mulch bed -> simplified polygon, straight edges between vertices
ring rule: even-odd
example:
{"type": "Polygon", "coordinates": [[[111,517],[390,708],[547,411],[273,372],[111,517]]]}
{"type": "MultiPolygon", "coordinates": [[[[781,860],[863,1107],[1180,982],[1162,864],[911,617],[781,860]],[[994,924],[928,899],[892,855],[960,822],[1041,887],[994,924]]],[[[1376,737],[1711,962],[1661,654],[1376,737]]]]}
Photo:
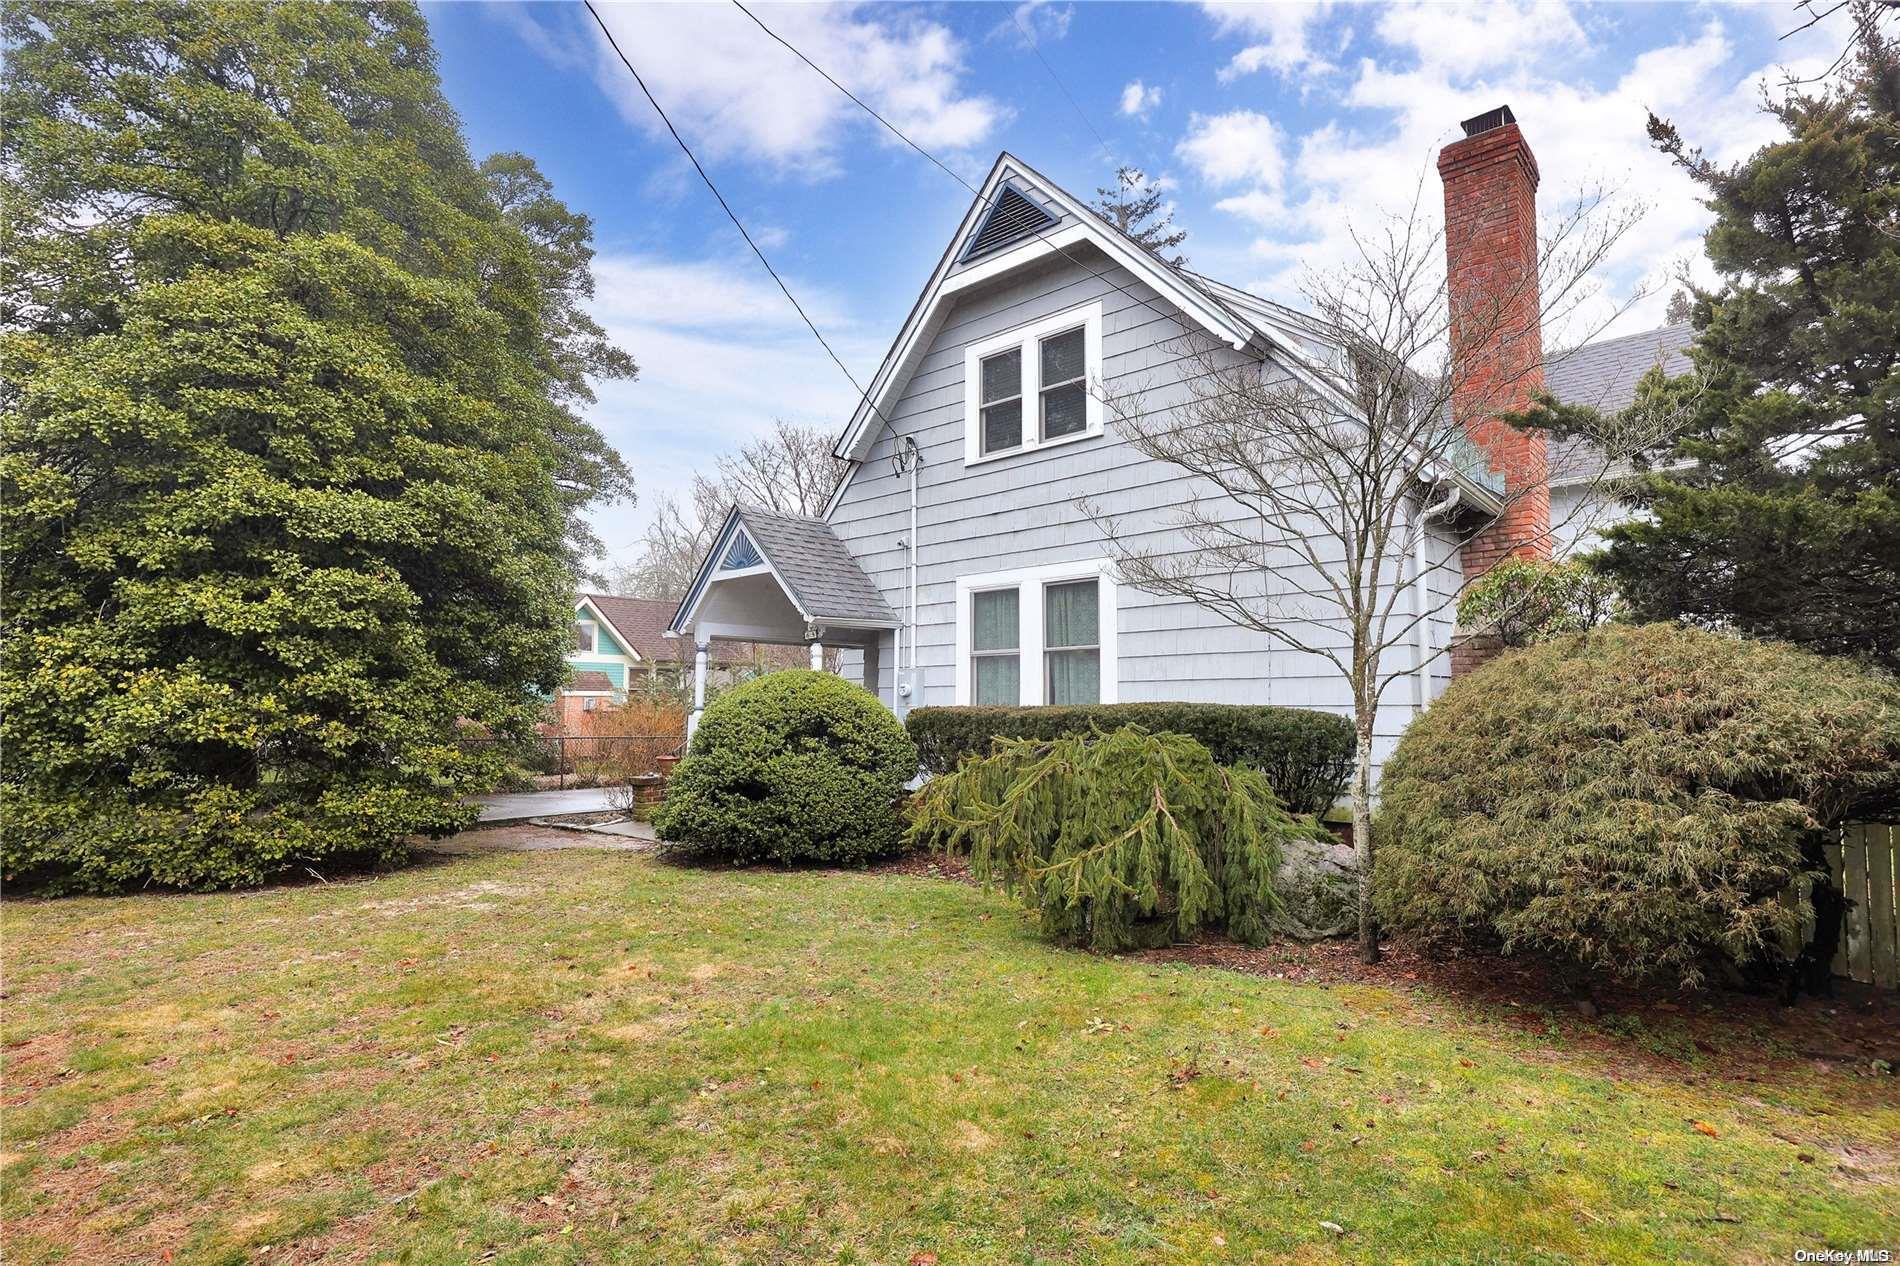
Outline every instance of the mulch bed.
{"type": "MultiPolygon", "coordinates": [[[[1124,956],[1134,960],[1209,966],[1302,983],[1371,985],[1421,993],[1481,1010],[1489,1018],[1532,1032],[1561,1034],[1565,1041],[1650,1065],[1679,1065],[1692,1059],[1719,1075],[1750,1076],[1760,1065],[1791,1059],[1818,1060],[1879,1076],[1875,1060],[1900,1069],[1900,994],[1837,979],[1833,997],[1803,997],[1790,1006],[1771,995],[1716,988],[1690,993],[1659,987],[1595,986],[1588,1008],[1581,1008],[1568,983],[1538,960],[1429,950],[1404,936],[1386,939],[1378,965],[1360,962],[1356,941],[1280,942],[1256,948],[1211,935],[1189,943],[1124,956]]],[[[874,863],[869,872],[977,883],[966,861],[921,851],[874,863]]]]}
{"type": "Polygon", "coordinates": [[[1481,954],[1449,955],[1430,951],[1402,937],[1385,941],[1378,965],[1361,962],[1355,941],[1285,942],[1254,948],[1215,937],[1132,956],[1147,961],[1199,964],[1305,983],[1374,985],[1452,998],[1527,1031],[1560,1033],[1566,1041],[1624,1055],[1640,1050],[1644,1063],[1714,1062],[1715,1071],[1747,1077],[1751,1068],[1796,1057],[1846,1065],[1869,1075],[1881,1075],[1874,1061],[1885,1061],[1888,1076],[1900,1062],[1900,996],[1839,979],[1832,998],[1805,997],[1790,1006],[1771,996],[1716,988],[1689,993],[1663,988],[1596,987],[1590,1001],[1596,1015],[1587,1015],[1563,981],[1538,961],[1481,954]],[[1658,1038],[1647,1044],[1639,1039],[1645,1032],[1658,1038]]]}

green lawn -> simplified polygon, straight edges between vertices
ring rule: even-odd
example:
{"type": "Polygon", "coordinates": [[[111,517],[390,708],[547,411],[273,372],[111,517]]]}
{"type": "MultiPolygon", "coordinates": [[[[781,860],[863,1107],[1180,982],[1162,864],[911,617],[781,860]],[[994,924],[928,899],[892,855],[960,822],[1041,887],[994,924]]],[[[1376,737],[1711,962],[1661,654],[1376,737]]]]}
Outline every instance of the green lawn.
{"type": "Polygon", "coordinates": [[[1896,1082],[1788,1060],[1754,1083],[1669,1069],[1617,1050],[1584,1053],[1420,989],[1303,985],[1211,969],[1096,958],[1043,945],[1011,904],[955,883],[890,875],[687,871],[631,854],[548,853],[464,858],[379,878],[234,895],[6,904],[4,1257],[7,1262],[812,1262],[1775,1261],[1799,1247],[1900,1244],[1896,1082]]]}

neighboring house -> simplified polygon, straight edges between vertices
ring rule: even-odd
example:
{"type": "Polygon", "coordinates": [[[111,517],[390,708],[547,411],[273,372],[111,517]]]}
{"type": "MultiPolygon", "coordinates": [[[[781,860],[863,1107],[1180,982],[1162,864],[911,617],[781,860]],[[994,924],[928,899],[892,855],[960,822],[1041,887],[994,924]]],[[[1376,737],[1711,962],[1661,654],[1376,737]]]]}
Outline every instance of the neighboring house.
{"type": "MultiPolygon", "coordinates": [[[[1546,389],[1564,403],[1589,406],[1609,415],[1628,407],[1633,401],[1638,380],[1657,364],[1671,377],[1688,373],[1692,367],[1685,351],[1693,339],[1693,329],[1685,323],[1588,344],[1547,361],[1544,372],[1546,389]]],[[[1626,517],[1629,512],[1606,493],[1604,462],[1584,440],[1551,441],[1548,452],[1551,499],[1551,526],[1558,555],[1593,547],[1596,531],[1626,517]]],[[[1611,476],[1628,473],[1621,469],[1608,472],[1611,476]]]]}
{"type": "MultiPolygon", "coordinates": [[[[673,632],[710,646],[720,637],[843,647],[843,669],[901,714],[916,705],[1186,700],[1293,705],[1351,712],[1347,685],[1331,666],[1180,600],[1145,593],[1120,582],[1098,528],[1076,505],[1084,497],[1165,548],[1190,549],[1173,522],[1195,491],[1179,469],[1149,460],[1118,438],[1098,395],[1141,384],[1154,398],[1182,380],[1179,336],[1200,330],[1267,372],[1318,380],[1321,366],[1344,361],[1310,319],[1241,290],[1168,266],[1096,217],[1083,202],[1007,152],[999,157],[892,346],[836,451],[853,464],[821,519],[733,510],[670,623],[673,632]]],[[[1432,608],[1455,595],[1465,576],[1505,553],[1550,549],[1549,503],[1574,494],[1563,488],[1505,501],[1501,470],[1520,468],[1512,455],[1546,443],[1494,422],[1469,436],[1481,449],[1468,470],[1436,470],[1437,488],[1418,488],[1421,507],[1451,488],[1460,492],[1459,524],[1431,524],[1425,558],[1396,580],[1432,608]]],[[[1536,163],[1507,108],[1478,117],[1443,155],[1450,269],[1479,275],[1505,257],[1534,268],[1536,163]]],[[[1549,367],[1548,383],[1564,395],[1581,384],[1608,406],[1624,400],[1659,353],[1676,353],[1686,335],[1668,331],[1605,343],[1549,367]]],[[[1377,724],[1380,756],[1451,676],[1452,613],[1447,607],[1419,639],[1411,688],[1389,690],[1377,724]]],[[[1323,607],[1304,626],[1329,623],[1323,607]]]]}
{"type": "MultiPolygon", "coordinates": [[[[581,715],[626,699],[629,690],[680,690],[689,676],[693,661],[690,641],[667,631],[677,604],[669,600],[582,593],[576,598],[572,649],[566,657],[571,676],[554,700],[556,716],[564,729],[578,729],[581,715]]],[[[725,685],[772,669],[807,666],[810,661],[806,648],[717,638],[710,645],[708,667],[710,681],[725,685]]]]}

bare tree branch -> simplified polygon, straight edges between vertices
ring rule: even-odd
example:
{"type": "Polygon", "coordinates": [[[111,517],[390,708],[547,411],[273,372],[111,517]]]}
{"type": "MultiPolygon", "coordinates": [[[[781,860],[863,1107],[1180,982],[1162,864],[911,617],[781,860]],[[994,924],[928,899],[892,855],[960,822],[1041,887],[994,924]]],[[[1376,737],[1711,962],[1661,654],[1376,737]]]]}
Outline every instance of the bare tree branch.
{"type": "MultiPolygon", "coordinates": [[[[1492,455],[1472,441],[1505,431],[1543,381],[1538,343],[1545,326],[1569,323],[1598,298],[1591,275],[1635,224],[1641,209],[1617,209],[1606,189],[1587,190],[1549,219],[1537,247],[1535,268],[1451,288],[1446,282],[1443,235],[1424,213],[1422,178],[1407,211],[1351,237],[1355,255],[1345,266],[1305,278],[1299,338],[1268,362],[1192,331],[1172,341],[1175,380],[1095,387],[1122,438],[1144,456],[1182,471],[1193,492],[1170,520],[1109,512],[1091,499],[1078,503],[1108,542],[1123,579],[1143,591],[1192,603],[1279,646],[1329,664],[1348,682],[1360,752],[1352,796],[1364,885],[1370,885],[1370,751],[1377,708],[1386,690],[1421,669],[1416,650],[1392,664],[1392,653],[1416,643],[1420,622],[1438,619],[1455,603],[1459,585],[1432,583],[1442,571],[1464,580],[1463,546],[1525,499],[1549,496],[1541,445],[1520,445],[1530,465],[1494,470],[1492,455]],[[1462,511],[1447,529],[1428,526],[1421,510],[1455,489],[1492,504],[1462,511]]],[[[1637,409],[1598,426],[1578,502],[1602,512],[1632,458],[1656,448],[1679,418],[1644,417],[1637,409]]],[[[1569,522],[1515,544],[1522,551],[1550,554],[1569,522]]],[[[1376,956],[1376,937],[1361,929],[1366,953],[1376,956]]]]}

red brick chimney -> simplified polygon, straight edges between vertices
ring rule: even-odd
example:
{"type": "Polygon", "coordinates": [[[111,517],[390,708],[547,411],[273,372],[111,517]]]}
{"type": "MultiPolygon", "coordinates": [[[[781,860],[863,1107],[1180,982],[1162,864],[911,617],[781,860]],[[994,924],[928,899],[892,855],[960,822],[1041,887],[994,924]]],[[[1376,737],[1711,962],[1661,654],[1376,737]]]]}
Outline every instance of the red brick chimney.
{"type": "MultiPolygon", "coordinates": [[[[1437,165],[1444,187],[1451,340],[1455,376],[1452,406],[1454,418],[1504,481],[1507,511],[1462,545],[1461,562],[1466,582],[1479,578],[1506,556],[1548,557],[1552,551],[1546,439],[1511,428],[1497,415],[1525,410],[1543,383],[1535,192],[1539,181],[1538,165],[1508,106],[1502,106],[1463,122],[1464,138],[1442,149],[1437,165]]],[[[1453,636],[1450,674],[1460,676],[1497,654],[1501,646],[1488,630],[1460,630],[1453,636]]]]}
{"type": "Polygon", "coordinates": [[[1543,383],[1535,193],[1539,180],[1538,165],[1508,106],[1502,106],[1463,122],[1464,137],[1441,150],[1437,165],[1444,188],[1449,300],[1452,306],[1452,352],[1456,363],[1452,413],[1474,443],[1489,456],[1490,469],[1503,475],[1509,504],[1506,513],[1463,546],[1462,563],[1467,581],[1482,574],[1499,560],[1512,555],[1548,557],[1550,516],[1546,443],[1541,435],[1527,435],[1498,420],[1499,414],[1525,410],[1543,383]]]}

